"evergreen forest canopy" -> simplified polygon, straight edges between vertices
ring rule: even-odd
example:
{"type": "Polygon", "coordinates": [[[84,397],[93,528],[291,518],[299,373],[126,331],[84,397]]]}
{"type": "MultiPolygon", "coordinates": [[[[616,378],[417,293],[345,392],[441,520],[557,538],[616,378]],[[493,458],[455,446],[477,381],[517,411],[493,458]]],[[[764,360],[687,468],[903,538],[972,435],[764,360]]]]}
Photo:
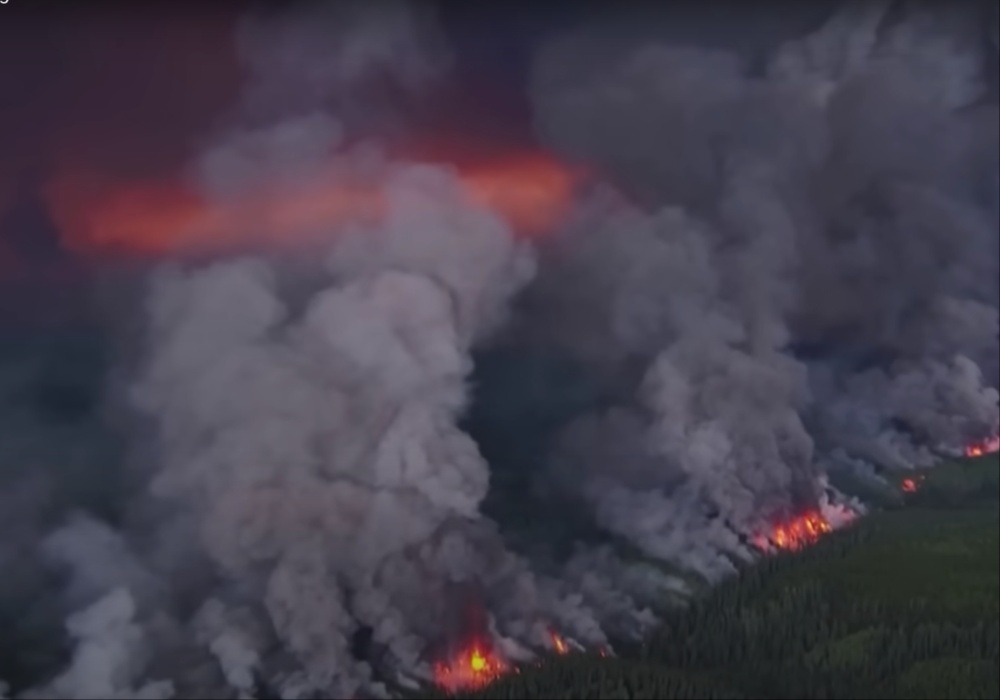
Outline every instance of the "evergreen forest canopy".
{"type": "Polygon", "coordinates": [[[688,607],[667,612],[658,631],[639,648],[620,648],[616,659],[588,653],[554,656],[501,678],[467,697],[502,700],[529,700],[535,698],[659,700],[706,698],[930,698],[1000,699],[1000,460],[996,454],[963,460],[908,477],[919,480],[921,488],[899,500],[885,499],[884,509],[802,551],[766,559],[710,591],[688,607]]]}

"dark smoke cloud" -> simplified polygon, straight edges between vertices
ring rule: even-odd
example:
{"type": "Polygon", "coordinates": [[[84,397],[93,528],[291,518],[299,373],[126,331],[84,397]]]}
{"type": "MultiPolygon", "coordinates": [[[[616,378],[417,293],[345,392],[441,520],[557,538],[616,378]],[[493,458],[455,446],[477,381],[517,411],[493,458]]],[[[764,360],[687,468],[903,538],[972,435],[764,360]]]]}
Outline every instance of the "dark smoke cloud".
{"type": "Polygon", "coordinates": [[[549,624],[584,646],[639,636],[656,623],[658,608],[757,556],[749,541],[774,519],[817,507],[834,519],[845,497],[829,488],[826,471],[845,464],[868,473],[931,464],[944,452],[997,429],[1000,176],[994,87],[984,66],[997,57],[973,7],[851,3],[807,31],[774,27],[750,40],[666,38],[592,24],[543,44],[533,66],[530,94],[539,137],[550,147],[599,173],[560,230],[533,244],[517,237],[499,216],[470,203],[450,169],[393,161],[377,141],[355,142],[358,126],[401,127],[416,102],[446,79],[453,57],[425,8],[380,2],[248,17],[235,32],[235,52],[247,76],[237,108],[224,113],[187,170],[199,194],[228,202],[262,183],[289,186],[323,172],[380,185],[386,217],[319,233],[306,252],[252,253],[204,262],[164,261],[141,281],[108,286],[126,357],[112,373],[88,357],[47,391],[35,380],[52,375],[39,361],[0,363],[0,520],[0,621],[10,629],[0,653],[18,697],[380,696],[429,677],[435,653],[460,639],[467,598],[484,633],[513,661],[549,645],[549,624]],[[537,548],[515,547],[509,507],[542,509],[549,520],[529,533],[537,548]],[[560,552],[553,534],[563,513],[591,527],[560,552]],[[106,404],[88,405],[95,387],[74,385],[78,374],[108,385],[106,404]]]}
{"type": "MultiPolygon", "coordinates": [[[[445,169],[389,164],[375,154],[363,175],[380,180],[388,208],[383,223],[346,232],[305,289],[279,260],[236,259],[196,269],[164,268],[149,284],[145,357],[126,401],[149,423],[148,447],[139,455],[157,511],[134,519],[135,542],[84,517],[72,518],[41,548],[49,568],[63,570],[67,633],[75,649],[68,668],[24,696],[153,697],[206,692],[203,682],[174,660],[182,653],[216,657],[222,672],[206,682],[251,693],[257,673],[285,697],[311,693],[385,693],[368,664],[352,655],[352,637],[364,625],[383,652],[379,671],[399,680],[428,675],[427,645],[446,633],[454,586],[476,585],[498,615],[494,632],[509,656],[525,655],[524,644],[547,644],[546,623],[557,622],[588,642],[603,643],[603,634],[578,599],[563,597],[557,584],[535,576],[477,512],[488,485],[488,470],[471,439],[455,427],[465,399],[469,349],[503,322],[508,299],[533,275],[533,255],[496,216],[469,204],[453,174],[445,169]],[[206,580],[186,583],[183,571],[209,565],[206,580]]],[[[383,111],[354,85],[370,85],[372,73],[412,90],[440,61],[416,51],[421,28],[400,3],[333,18],[346,40],[325,46],[315,40],[311,16],[274,25],[245,23],[241,50],[252,74],[245,123],[222,134],[195,172],[208,196],[225,197],[265,179],[304,176],[318,156],[338,153],[341,119],[335,104],[349,95],[353,110],[383,111]],[[296,92],[307,98],[290,117],[281,94],[305,68],[322,73],[296,92]],[[282,111],[261,122],[260,101],[283,105],[282,111]],[[337,98],[332,108],[326,95],[310,94],[317,85],[337,98]],[[398,54],[401,36],[415,47],[398,54]]],[[[343,155],[344,169],[354,171],[357,158],[343,155]]]]}
{"type": "Polygon", "coordinates": [[[249,74],[250,86],[243,92],[242,117],[271,120],[289,115],[296,116],[316,110],[335,111],[340,122],[355,123],[362,119],[370,130],[373,121],[402,116],[397,113],[402,99],[417,92],[426,92],[451,65],[450,53],[427,7],[413,8],[404,16],[390,2],[344,3],[313,9],[307,14],[256,15],[239,23],[236,38],[237,52],[249,74]]]}
{"type": "MultiPolygon", "coordinates": [[[[736,52],[692,45],[651,43],[595,65],[593,30],[559,40],[542,53],[533,82],[539,132],[555,149],[600,164],[625,190],[659,211],[640,213],[616,204],[581,212],[576,233],[560,239],[534,288],[539,330],[633,387],[634,405],[645,415],[625,431],[614,413],[589,418],[565,437],[585,441],[576,459],[591,484],[598,512],[616,511],[634,528],[636,505],[602,483],[608,479],[669,489],[679,471],[689,476],[698,493],[741,528],[771,508],[795,508],[795,498],[815,499],[814,442],[802,421],[806,409],[824,436],[881,464],[912,465],[919,446],[954,446],[996,429],[997,417],[995,386],[997,374],[997,240],[995,210],[996,147],[975,117],[989,98],[982,71],[989,54],[976,33],[976,13],[914,4],[897,17],[887,15],[888,3],[848,4],[813,34],[784,44],[760,70],[736,52]],[[869,416],[865,428],[849,427],[838,416],[869,416]],[[643,444],[640,459],[606,459],[643,444]],[[839,385],[808,380],[832,371],[839,385]],[[794,351],[819,346],[822,358],[794,351]],[[906,455],[884,453],[891,442],[906,455]]],[[[634,537],[644,547],[686,525],[653,519],[634,537]]]]}

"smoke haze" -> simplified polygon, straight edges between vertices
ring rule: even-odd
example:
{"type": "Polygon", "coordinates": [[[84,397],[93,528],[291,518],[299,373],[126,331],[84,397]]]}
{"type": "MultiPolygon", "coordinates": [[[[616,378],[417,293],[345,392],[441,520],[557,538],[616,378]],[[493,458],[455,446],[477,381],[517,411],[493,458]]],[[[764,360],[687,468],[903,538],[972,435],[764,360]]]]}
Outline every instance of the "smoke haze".
{"type": "MultiPolygon", "coordinates": [[[[551,648],[553,632],[589,649],[641,638],[663,609],[757,558],[771,528],[803,513],[820,511],[834,528],[866,506],[829,486],[839,470],[875,478],[925,465],[999,430],[1000,158],[995,7],[897,2],[819,4],[792,17],[760,11],[747,25],[681,4],[672,10],[555,9],[533,15],[511,10],[503,27],[525,44],[469,50],[496,7],[479,18],[429,5],[380,2],[242,10],[236,20],[209,15],[186,35],[202,53],[164,54],[160,70],[193,76],[133,105],[147,133],[158,133],[150,105],[182,104],[179,121],[146,148],[114,137],[116,115],[98,125],[55,116],[68,88],[52,87],[7,117],[27,135],[0,176],[0,278],[5,290],[0,376],[0,671],[15,698],[382,697],[433,679],[436,666],[469,637],[482,638],[509,663],[551,648]],[[507,98],[502,109],[478,100],[483,82],[507,98]],[[71,319],[46,322],[49,294],[71,319]],[[46,236],[52,250],[30,256],[25,241],[46,236]]],[[[108,14],[97,29],[137,40],[108,14]]]]}

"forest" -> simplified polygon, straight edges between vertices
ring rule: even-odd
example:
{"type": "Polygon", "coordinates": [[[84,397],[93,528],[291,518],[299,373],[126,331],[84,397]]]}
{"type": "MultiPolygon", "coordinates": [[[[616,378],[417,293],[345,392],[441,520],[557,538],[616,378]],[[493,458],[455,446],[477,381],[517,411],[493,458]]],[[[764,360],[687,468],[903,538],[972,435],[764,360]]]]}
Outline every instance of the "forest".
{"type": "Polygon", "coordinates": [[[641,645],[619,649],[617,658],[583,654],[549,657],[463,697],[489,699],[580,698],[650,699],[725,698],[929,698],[1000,699],[1000,462],[995,454],[975,459],[965,459],[899,479],[899,499],[887,499],[883,508],[804,550],[764,559],[685,606],[665,613],[658,631],[641,645]]]}

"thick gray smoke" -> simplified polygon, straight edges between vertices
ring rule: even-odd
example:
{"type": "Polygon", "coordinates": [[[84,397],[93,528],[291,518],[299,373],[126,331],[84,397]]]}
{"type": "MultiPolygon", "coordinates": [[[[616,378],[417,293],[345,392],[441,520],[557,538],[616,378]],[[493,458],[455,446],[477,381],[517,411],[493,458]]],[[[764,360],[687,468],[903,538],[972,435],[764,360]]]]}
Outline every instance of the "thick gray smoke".
{"type": "Polygon", "coordinates": [[[821,453],[835,447],[884,467],[907,468],[933,460],[936,449],[956,448],[997,430],[997,314],[998,279],[996,102],[984,75],[992,55],[972,11],[915,4],[893,19],[886,3],[848,4],[813,34],[783,44],[764,61],[734,51],[658,43],[602,54],[601,33],[590,28],[552,43],[538,60],[533,90],[539,132],[554,149],[600,166],[642,209],[601,192],[580,209],[576,221],[545,253],[524,333],[560,344],[632,399],[577,419],[564,433],[552,464],[554,479],[573,485],[604,526],[623,535],[649,554],[713,571],[712,558],[740,548],[729,527],[746,534],[769,518],[816,503],[821,453]]]}
{"type": "Polygon", "coordinates": [[[448,184],[433,173],[402,173],[387,187],[393,211],[385,228],[359,233],[357,250],[346,240],[330,260],[335,282],[311,296],[297,315],[277,296],[275,272],[257,260],[224,263],[193,273],[176,272],[159,280],[152,294],[152,353],[136,398],[159,425],[158,455],[163,469],[152,485],[157,494],[176,500],[195,520],[208,554],[228,580],[257,587],[278,639],[300,659],[313,688],[355,692],[333,681],[362,675],[351,656],[350,637],[360,624],[367,624],[405,670],[418,668],[424,641],[435,637],[448,613],[446,587],[489,575],[491,584],[513,586],[523,574],[498,541],[474,522],[488,485],[488,469],[471,440],[454,426],[464,405],[469,346],[530,271],[530,260],[497,220],[449,204],[448,184]]]}
{"type": "Polygon", "coordinates": [[[144,335],[115,415],[126,414],[132,453],[123,474],[75,466],[121,461],[112,448],[66,428],[37,441],[20,404],[22,367],[0,375],[4,469],[0,505],[0,619],[38,647],[15,691],[24,698],[385,696],[421,680],[467,630],[466,607],[484,614],[477,630],[513,661],[550,645],[550,627],[583,646],[639,636],[657,621],[657,607],[757,556],[752,543],[776,519],[844,499],[827,486],[826,470],[852,465],[873,472],[932,464],[943,453],[997,430],[1000,160],[995,87],[986,68],[997,52],[973,7],[848,3],[818,28],[764,50],[706,40],[621,42],[597,22],[543,44],[535,60],[530,90],[539,138],[549,148],[598,172],[561,227],[533,244],[518,238],[497,214],[472,203],[447,168],[391,161],[374,143],[354,143],[364,128],[393,129],[451,63],[441,35],[415,5],[344,3],[311,14],[248,19],[236,36],[249,81],[233,119],[192,165],[192,180],[212,202],[236,203],[256,188],[322,183],[377,186],[385,214],[306,234],[304,251],[259,252],[281,232],[280,221],[246,218],[241,253],[203,263],[167,261],[147,280],[140,312],[144,335]],[[540,352],[559,365],[521,380],[540,352]],[[116,485],[98,497],[85,487],[101,479],[116,485]],[[500,380],[483,368],[499,348],[500,380]]]}
{"type": "MultiPolygon", "coordinates": [[[[378,225],[356,224],[326,236],[327,259],[305,281],[283,262],[245,256],[198,268],[166,267],[153,276],[148,291],[145,351],[128,403],[149,423],[149,487],[162,521],[145,524],[149,555],[138,559],[119,536],[81,517],[72,520],[45,545],[54,564],[69,574],[66,599],[87,605],[65,623],[76,650],[68,669],[24,697],[158,697],[207,691],[175,662],[167,681],[138,685],[145,672],[185,644],[216,656],[226,685],[242,693],[253,693],[258,674],[281,696],[386,694],[369,665],[354,654],[354,638],[365,627],[379,653],[379,676],[398,682],[430,676],[430,651],[461,623],[455,592],[472,588],[478,605],[489,605],[496,642],[513,658],[550,643],[546,625],[553,624],[589,645],[606,641],[594,617],[555,581],[534,576],[477,508],[488,490],[489,470],[472,439],[456,427],[466,404],[471,347],[502,325],[509,300],[534,274],[534,256],[496,215],[471,205],[452,172],[438,168],[388,163],[370,151],[339,156],[334,177],[378,182],[386,210],[378,225]],[[190,619],[157,620],[184,591],[170,590],[198,565],[207,567],[211,581],[188,583],[203,600],[190,619]],[[278,648],[288,670],[265,670],[269,646],[278,648]]],[[[407,88],[424,73],[409,55],[416,45],[407,7],[379,5],[369,14],[352,5],[332,18],[346,38],[325,51],[312,21],[246,28],[244,48],[255,77],[246,113],[258,119],[261,100],[289,106],[278,98],[306,70],[307,111],[231,130],[205,155],[197,174],[207,195],[224,200],[263,182],[285,184],[330,169],[343,125],[335,106],[350,95],[356,110],[365,98],[351,89],[370,72],[403,71],[398,82],[407,88]],[[410,40],[397,56],[401,32],[410,40]]]]}

